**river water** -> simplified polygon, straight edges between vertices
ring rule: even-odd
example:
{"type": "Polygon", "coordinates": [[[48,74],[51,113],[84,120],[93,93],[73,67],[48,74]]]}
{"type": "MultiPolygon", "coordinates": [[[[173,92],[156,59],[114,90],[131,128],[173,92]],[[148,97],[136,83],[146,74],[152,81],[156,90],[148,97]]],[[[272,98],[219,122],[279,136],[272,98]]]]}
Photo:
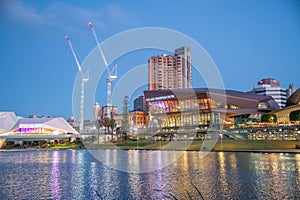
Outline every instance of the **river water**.
{"type": "MultiPolygon", "coordinates": [[[[36,151],[0,151],[0,199],[128,199],[173,199],[172,196],[178,199],[189,199],[189,195],[194,199],[200,199],[200,195],[193,184],[198,188],[204,199],[300,199],[300,154],[265,153],[221,152],[212,152],[204,157],[200,156],[199,152],[182,152],[180,157],[163,168],[151,172],[133,173],[113,169],[94,158],[88,150],[44,150],[36,151]]],[[[139,156],[156,157],[151,161],[147,159],[139,159],[139,163],[144,164],[155,165],[158,157],[165,159],[164,154],[178,154],[178,152],[166,151],[128,151],[125,153],[139,156]]],[[[108,157],[112,157],[121,150],[97,150],[99,154],[104,154],[108,157]]],[[[118,164],[127,166],[130,161],[124,160],[118,164]]],[[[118,156],[114,159],[118,160],[118,156]]]]}

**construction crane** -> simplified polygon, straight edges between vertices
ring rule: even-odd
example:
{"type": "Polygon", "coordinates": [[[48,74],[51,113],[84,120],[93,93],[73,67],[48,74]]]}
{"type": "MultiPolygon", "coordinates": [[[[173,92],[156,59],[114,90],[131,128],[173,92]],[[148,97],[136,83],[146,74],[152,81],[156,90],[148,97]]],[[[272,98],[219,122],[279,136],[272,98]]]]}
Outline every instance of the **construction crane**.
{"type": "Polygon", "coordinates": [[[67,35],[66,34],[65,38],[67,41],[74,57],[75,61],[81,76],[81,87],[80,104],[80,119],[79,132],[81,133],[83,131],[84,125],[84,92],[85,84],[89,79],[89,71],[83,74],[82,69],[78,60],[77,56],[75,52],[69,36],[67,35]]]}
{"type": "Polygon", "coordinates": [[[99,41],[96,34],[93,24],[90,22],[89,21],[88,25],[91,29],[95,40],[97,44],[98,49],[100,53],[104,63],[107,70],[108,75],[107,82],[107,102],[108,114],[112,107],[111,93],[111,89],[112,81],[116,80],[117,78],[117,74],[113,75],[113,72],[118,69],[116,63],[110,71],[107,61],[103,52],[99,41]]]}

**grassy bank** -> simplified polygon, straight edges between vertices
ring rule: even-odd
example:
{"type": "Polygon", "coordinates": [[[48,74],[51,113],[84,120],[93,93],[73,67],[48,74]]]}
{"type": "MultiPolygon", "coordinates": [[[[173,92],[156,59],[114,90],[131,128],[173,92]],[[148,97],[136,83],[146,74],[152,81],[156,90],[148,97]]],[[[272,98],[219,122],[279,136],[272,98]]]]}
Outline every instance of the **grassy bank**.
{"type": "Polygon", "coordinates": [[[79,145],[78,145],[74,143],[63,143],[65,144],[60,144],[52,145],[46,148],[49,149],[74,149],[79,148],[79,145]]]}
{"type": "Polygon", "coordinates": [[[296,149],[296,145],[299,144],[299,141],[282,141],[258,140],[251,141],[245,140],[232,141],[230,140],[224,140],[222,141],[222,145],[221,147],[221,143],[219,140],[218,142],[214,148],[214,150],[272,150],[291,149],[296,149]]]}
{"type": "Polygon", "coordinates": [[[296,149],[296,145],[299,144],[299,141],[259,141],[237,140],[223,140],[222,143],[219,139],[214,145],[214,141],[205,141],[205,143],[202,141],[174,141],[170,142],[164,141],[131,141],[119,143],[111,143],[97,144],[85,145],[86,148],[99,149],[115,149],[132,150],[136,149],[143,150],[182,150],[199,151],[202,147],[202,149],[211,150],[210,146],[213,147],[213,150],[218,151],[225,150],[223,151],[238,150],[273,150],[292,149],[296,149]]]}
{"type": "MultiPolygon", "coordinates": [[[[300,145],[300,141],[272,141],[268,140],[264,141],[263,140],[259,141],[243,140],[224,140],[221,142],[220,140],[216,141],[207,140],[205,141],[171,141],[173,142],[165,141],[154,141],[143,140],[139,141],[131,141],[116,143],[87,144],[73,143],[75,142],[70,143],[58,144],[45,147],[37,147],[35,148],[42,149],[80,149],[84,148],[89,149],[111,149],[134,150],[180,150],[197,151],[201,150],[216,151],[237,151],[266,150],[281,150],[296,149],[296,145],[300,145]]],[[[7,148],[7,147],[3,149],[27,149],[25,148],[7,148]]],[[[35,147],[31,147],[30,149],[34,149],[35,147]]]]}

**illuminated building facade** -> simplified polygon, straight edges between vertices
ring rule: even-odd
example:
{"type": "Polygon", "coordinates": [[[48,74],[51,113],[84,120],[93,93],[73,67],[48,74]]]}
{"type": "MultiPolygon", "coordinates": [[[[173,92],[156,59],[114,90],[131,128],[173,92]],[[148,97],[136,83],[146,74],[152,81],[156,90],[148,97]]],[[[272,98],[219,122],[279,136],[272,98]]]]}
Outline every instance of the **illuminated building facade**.
{"type": "Polygon", "coordinates": [[[149,107],[149,125],[152,127],[156,127],[166,129],[174,129],[185,128],[194,130],[197,129],[218,128],[224,125],[229,126],[234,124],[234,117],[247,114],[254,114],[267,113],[279,109],[278,105],[271,96],[265,96],[242,92],[227,90],[223,91],[223,90],[200,88],[195,89],[171,90],[144,91],[145,97],[149,107]]]}
{"type": "Polygon", "coordinates": [[[168,55],[164,54],[152,57],[148,59],[148,89],[151,90],[179,89],[192,88],[192,58],[190,48],[186,47],[181,47],[183,48],[176,49],[174,55],[168,55]]]}
{"type": "Polygon", "coordinates": [[[78,132],[73,128],[71,126],[67,121],[62,118],[22,118],[18,120],[18,121],[11,130],[14,134],[26,134],[33,135],[31,134],[49,135],[74,134],[78,134],[78,132]]]}
{"type": "Polygon", "coordinates": [[[129,123],[130,127],[143,128],[145,128],[148,124],[148,117],[147,113],[146,113],[142,111],[131,111],[129,114],[129,119],[130,117],[129,123]]]}

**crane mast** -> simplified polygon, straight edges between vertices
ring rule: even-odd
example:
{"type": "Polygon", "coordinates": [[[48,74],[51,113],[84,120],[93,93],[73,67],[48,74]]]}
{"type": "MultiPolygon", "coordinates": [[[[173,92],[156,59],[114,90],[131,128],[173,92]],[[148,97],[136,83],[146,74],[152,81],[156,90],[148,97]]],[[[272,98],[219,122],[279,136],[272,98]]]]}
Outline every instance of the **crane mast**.
{"type": "Polygon", "coordinates": [[[117,79],[117,75],[111,75],[111,74],[117,67],[117,65],[113,65],[115,66],[110,70],[106,59],[101,47],[100,43],[97,37],[93,24],[90,22],[89,21],[88,25],[91,29],[95,40],[97,44],[97,46],[102,58],[108,73],[107,84],[107,104],[108,112],[111,111],[112,107],[111,93],[111,89],[112,81],[117,79]]]}
{"type": "Polygon", "coordinates": [[[88,25],[91,29],[95,40],[97,44],[97,46],[101,55],[102,58],[104,62],[106,69],[107,67],[107,69],[109,73],[108,64],[105,57],[103,52],[99,41],[96,34],[93,24],[90,22],[89,21],[88,25]]]}
{"type": "Polygon", "coordinates": [[[77,66],[81,76],[81,86],[80,103],[80,119],[79,132],[81,133],[83,131],[84,125],[84,93],[85,83],[89,80],[88,75],[89,77],[89,71],[88,71],[84,74],[83,75],[82,70],[78,60],[77,56],[75,52],[69,36],[67,35],[65,38],[67,41],[71,50],[77,66]]]}
{"type": "Polygon", "coordinates": [[[79,71],[80,71],[81,75],[82,75],[81,67],[78,61],[77,55],[76,54],[73,48],[73,46],[71,42],[70,38],[67,34],[65,37],[65,39],[66,39],[68,43],[74,58],[79,71]]]}

